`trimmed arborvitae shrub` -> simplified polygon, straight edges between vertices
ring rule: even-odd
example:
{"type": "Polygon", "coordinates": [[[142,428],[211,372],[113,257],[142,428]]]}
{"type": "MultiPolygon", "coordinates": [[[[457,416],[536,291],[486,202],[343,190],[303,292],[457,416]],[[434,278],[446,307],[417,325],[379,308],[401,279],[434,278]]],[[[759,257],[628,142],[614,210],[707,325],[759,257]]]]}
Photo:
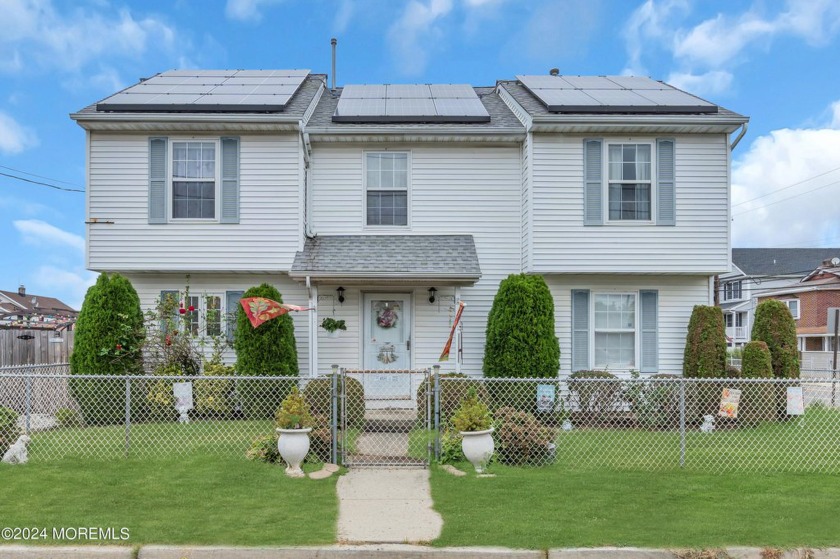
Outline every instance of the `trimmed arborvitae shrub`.
{"type": "MultiPolygon", "coordinates": [[[[104,272],[88,290],[75,326],[75,347],[70,359],[72,375],[134,375],[143,373],[142,349],[145,333],[139,297],[129,280],[118,274],[109,275],[104,272]]],[[[126,382],[119,380],[72,379],[70,386],[72,393],[78,404],[85,422],[90,425],[101,425],[119,423],[125,420],[126,382]]],[[[142,414],[145,396],[139,382],[134,382],[131,401],[133,414],[142,414]]]]}
{"type": "MultiPolygon", "coordinates": [[[[267,321],[254,329],[241,306],[237,311],[236,328],[234,334],[234,347],[237,356],[236,369],[237,374],[243,376],[275,376],[282,377],[297,376],[299,372],[293,321],[289,313],[267,321]]],[[[250,381],[242,381],[237,386],[243,413],[248,419],[262,419],[271,418],[294,384],[287,381],[270,382],[250,381]]],[[[282,296],[276,288],[266,283],[246,290],[241,298],[262,297],[282,303],[282,296]]]]}
{"type": "Polygon", "coordinates": [[[488,317],[483,371],[486,377],[550,378],[558,376],[560,352],[558,339],[555,334],[554,300],[543,277],[538,275],[512,274],[501,282],[488,317]]]}
{"type": "MultiPolygon", "coordinates": [[[[772,384],[758,383],[743,383],[741,401],[739,408],[739,422],[749,425],[765,421],[773,421],[776,417],[776,406],[774,398],[774,388],[772,384]]],[[[773,378],[773,373],[771,355],[767,344],[762,341],[753,340],[744,347],[741,372],[743,377],[752,379],[773,378]]]]}
{"type": "Polygon", "coordinates": [[[798,378],[800,374],[800,369],[797,345],[796,327],[795,322],[787,306],[779,301],[771,299],[760,303],[756,309],[754,322],[751,336],[753,340],[762,341],[766,343],[771,355],[773,374],[774,378],[798,378]]]}
{"type": "Polygon", "coordinates": [[[713,378],[722,376],[726,369],[726,342],[724,320],[722,311],[719,307],[698,305],[693,308],[689,323],[684,356],[683,375],[689,378],[713,378]]]}

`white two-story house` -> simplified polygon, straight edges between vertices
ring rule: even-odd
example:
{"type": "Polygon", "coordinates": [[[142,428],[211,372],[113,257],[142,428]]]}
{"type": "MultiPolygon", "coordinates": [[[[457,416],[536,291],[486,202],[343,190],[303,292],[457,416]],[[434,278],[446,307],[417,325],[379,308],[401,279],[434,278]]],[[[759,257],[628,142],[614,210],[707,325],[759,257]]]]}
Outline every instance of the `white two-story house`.
{"type": "MultiPolygon", "coordinates": [[[[488,87],[442,84],[326,87],[326,76],[302,71],[188,71],[166,71],[71,115],[87,131],[87,266],[94,271],[120,272],[130,278],[147,308],[164,292],[182,290],[188,273],[193,306],[234,310],[244,289],[266,281],[278,287],[286,303],[315,306],[315,312],[294,314],[301,375],[316,375],[336,364],[351,369],[422,369],[437,363],[460,300],[467,304],[446,369],[481,374],[487,317],[500,281],[511,273],[543,274],[554,296],[562,375],[579,369],[680,373],[687,325],[693,305],[714,303],[714,276],[729,271],[730,138],[748,119],[655,80],[633,77],[522,76],[488,87]],[[346,321],[347,330],[332,338],[319,324],[326,316],[346,321]]],[[[228,328],[223,317],[195,328],[219,333],[228,328]]]]}

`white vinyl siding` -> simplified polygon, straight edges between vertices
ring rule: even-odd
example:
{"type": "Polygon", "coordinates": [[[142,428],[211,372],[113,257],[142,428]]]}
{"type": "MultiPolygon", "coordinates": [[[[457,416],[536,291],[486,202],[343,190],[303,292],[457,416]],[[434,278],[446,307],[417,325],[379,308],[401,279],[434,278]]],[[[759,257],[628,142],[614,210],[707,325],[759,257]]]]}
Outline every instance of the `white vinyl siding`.
{"type": "MultiPolygon", "coordinates": [[[[662,227],[652,223],[617,222],[596,226],[584,226],[584,136],[535,134],[531,161],[533,182],[531,190],[532,224],[530,271],[540,273],[660,273],[710,274],[727,272],[729,268],[728,221],[728,145],[724,134],[679,135],[673,138],[675,149],[676,220],[674,226],[662,227]]],[[[602,143],[655,143],[656,136],[626,137],[605,136],[602,143]]]]}
{"type": "MultiPolygon", "coordinates": [[[[88,268],[97,271],[287,271],[299,247],[301,202],[299,194],[299,143],[296,134],[241,136],[239,144],[240,156],[239,223],[229,224],[186,220],[154,225],[149,225],[149,136],[91,132],[89,163],[89,221],[94,219],[100,222],[88,225],[88,268]]],[[[219,135],[207,138],[218,141],[219,135]]]]}
{"type": "MultiPolygon", "coordinates": [[[[487,316],[500,281],[510,274],[521,271],[522,232],[521,227],[522,212],[521,187],[522,175],[520,146],[420,145],[391,145],[394,150],[410,151],[411,175],[409,228],[399,229],[402,234],[473,234],[483,276],[474,286],[461,288],[462,299],[468,304],[461,321],[464,325],[464,372],[479,373],[482,367],[487,316]]],[[[362,145],[341,146],[315,142],[312,155],[313,232],[319,235],[376,234],[379,228],[364,228],[363,152],[368,148],[362,145]]],[[[414,367],[427,367],[435,364],[448,334],[448,306],[428,304],[427,284],[401,289],[395,286],[379,291],[415,291],[414,367]]],[[[358,291],[347,288],[345,303],[337,312],[347,320],[348,330],[337,339],[319,338],[319,368],[327,367],[332,363],[353,367],[359,364],[359,339],[348,340],[350,331],[358,333],[358,291]],[[331,346],[344,348],[332,351],[331,346]]],[[[437,285],[438,298],[453,295],[452,287],[437,285]]],[[[319,295],[333,293],[337,286],[319,288],[319,295]]],[[[454,358],[443,365],[443,370],[453,370],[454,358]]],[[[394,233],[393,227],[382,231],[394,233]]]]}
{"type": "MultiPolygon", "coordinates": [[[[640,302],[640,296],[653,290],[657,290],[656,343],[658,350],[658,361],[656,371],[646,369],[645,372],[681,374],[687,325],[694,305],[710,305],[708,284],[709,278],[705,276],[675,275],[668,276],[584,275],[557,275],[545,275],[555,303],[555,329],[561,346],[561,374],[565,375],[572,371],[572,293],[588,293],[589,305],[596,294],[636,294],[636,322],[642,321],[640,302]]],[[[638,361],[642,357],[637,353],[637,364],[633,367],[610,367],[610,372],[618,374],[629,374],[630,369],[638,370],[645,364],[638,361]]],[[[589,325],[581,324],[585,332],[591,331],[591,314],[589,325]]],[[[639,326],[636,330],[637,336],[646,334],[639,326]]],[[[579,362],[576,369],[591,368],[579,362]]],[[[590,352],[584,345],[578,349],[590,352]]]]}
{"type": "MultiPolygon", "coordinates": [[[[187,308],[192,303],[198,311],[190,314],[195,326],[195,332],[203,334],[217,328],[213,306],[221,304],[221,309],[239,310],[236,306],[227,306],[225,299],[230,293],[244,291],[251,287],[266,283],[275,286],[281,294],[284,302],[304,306],[307,302],[307,293],[304,287],[292,281],[284,274],[237,274],[209,273],[191,274],[188,281],[184,273],[162,274],[126,273],[126,277],[130,280],[138,293],[143,311],[154,311],[162,291],[176,291],[183,292],[188,282],[190,293],[190,301],[184,301],[187,308]]],[[[308,316],[306,312],[292,312],[291,314],[294,324],[299,366],[302,373],[308,370],[308,316]]],[[[235,351],[229,347],[223,354],[225,362],[231,364],[235,362],[235,351]]],[[[206,343],[202,350],[207,358],[211,356],[212,350],[212,343],[206,343]]],[[[225,335],[226,316],[221,316],[219,335],[225,335]]]]}

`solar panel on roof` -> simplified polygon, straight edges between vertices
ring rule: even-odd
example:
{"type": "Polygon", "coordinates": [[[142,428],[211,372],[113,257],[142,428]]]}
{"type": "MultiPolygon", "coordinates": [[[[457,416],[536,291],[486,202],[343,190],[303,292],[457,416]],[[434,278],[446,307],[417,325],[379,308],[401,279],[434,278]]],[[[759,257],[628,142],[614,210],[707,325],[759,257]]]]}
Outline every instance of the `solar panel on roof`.
{"type": "Polygon", "coordinates": [[[344,87],[332,120],[338,122],[370,123],[407,122],[487,122],[491,120],[489,114],[471,86],[463,84],[397,84],[393,85],[348,85],[344,87]]]}
{"type": "Polygon", "coordinates": [[[281,112],[309,74],[309,70],[173,70],[154,76],[104,100],[97,104],[97,111],[183,112],[281,112]]]}
{"type": "Polygon", "coordinates": [[[644,77],[626,76],[540,76],[516,76],[522,85],[543,103],[550,112],[583,113],[659,113],[663,114],[716,113],[719,108],[715,105],[662,83],[644,77]]]}

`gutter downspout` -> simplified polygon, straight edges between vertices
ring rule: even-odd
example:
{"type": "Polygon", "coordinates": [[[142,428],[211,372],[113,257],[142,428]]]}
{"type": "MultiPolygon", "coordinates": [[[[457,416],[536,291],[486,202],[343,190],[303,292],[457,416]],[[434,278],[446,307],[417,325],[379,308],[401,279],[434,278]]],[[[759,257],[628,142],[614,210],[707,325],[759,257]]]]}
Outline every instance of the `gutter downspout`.
{"type": "Polygon", "coordinates": [[[317,294],[317,287],[312,285],[310,276],[307,275],[305,281],[308,297],[308,307],[315,309],[309,312],[309,330],[308,334],[309,344],[309,376],[313,377],[317,376],[318,367],[317,328],[318,321],[317,294]]]}
{"type": "Polygon", "coordinates": [[[310,137],[308,132],[303,131],[301,134],[304,147],[304,234],[306,238],[311,238],[315,236],[311,228],[311,209],[312,209],[310,188],[311,184],[311,150],[312,152],[310,137]]]}
{"type": "Polygon", "coordinates": [[[730,151],[733,151],[737,146],[746,133],[748,129],[748,122],[746,122],[741,125],[741,130],[737,137],[733,141],[730,145],[730,151]]]}

